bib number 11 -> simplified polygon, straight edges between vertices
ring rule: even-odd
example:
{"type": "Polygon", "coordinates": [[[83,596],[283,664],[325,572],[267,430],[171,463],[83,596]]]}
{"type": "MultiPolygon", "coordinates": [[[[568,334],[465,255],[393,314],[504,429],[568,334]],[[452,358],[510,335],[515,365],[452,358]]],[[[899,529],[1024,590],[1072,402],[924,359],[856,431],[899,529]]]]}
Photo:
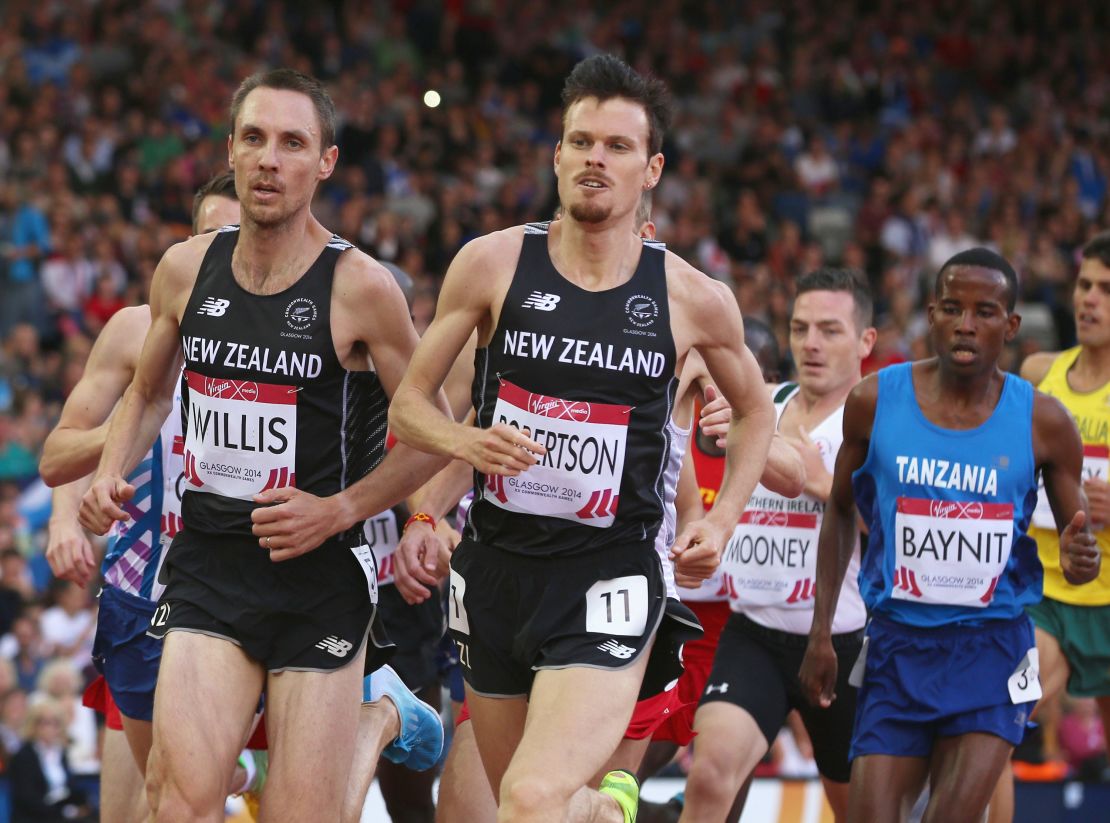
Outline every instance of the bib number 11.
{"type": "Polygon", "coordinates": [[[586,592],[586,628],[587,632],[624,636],[641,636],[646,628],[648,609],[648,592],[647,579],[643,574],[598,581],[586,592]]]}

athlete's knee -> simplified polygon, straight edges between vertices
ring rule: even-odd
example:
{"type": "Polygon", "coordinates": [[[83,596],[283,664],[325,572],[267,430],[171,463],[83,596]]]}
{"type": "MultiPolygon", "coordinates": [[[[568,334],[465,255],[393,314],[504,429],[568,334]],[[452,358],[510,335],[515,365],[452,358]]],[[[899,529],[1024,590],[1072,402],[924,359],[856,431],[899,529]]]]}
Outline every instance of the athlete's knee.
{"type": "Polygon", "coordinates": [[[209,819],[222,810],[226,786],[221,787],[218,781],[206,780],[194,771],[184,774],[175,774],[171,764],[155,744],[148,761],[145,785],[152,818],[157,823],[170,823],[209,819]]]}
{"type": "Polygon", "coordinates": [[[722,751],[708,749],[696,753],[688,775],[685,792],[687,797],[694,801],[713,805],[713,807],[730,805],[736,793],[739,766],[729,758],[722,751]]]}
{"type": "Polygon", "coordinates": [[[501,788],[498,821],[510,821],[544,819],[543,815],[552,816],[552,810],[565,809],[577,787],[571,788],[562,785],[542,774],[517,774],[507,773],[502,781],[501,788]]]}

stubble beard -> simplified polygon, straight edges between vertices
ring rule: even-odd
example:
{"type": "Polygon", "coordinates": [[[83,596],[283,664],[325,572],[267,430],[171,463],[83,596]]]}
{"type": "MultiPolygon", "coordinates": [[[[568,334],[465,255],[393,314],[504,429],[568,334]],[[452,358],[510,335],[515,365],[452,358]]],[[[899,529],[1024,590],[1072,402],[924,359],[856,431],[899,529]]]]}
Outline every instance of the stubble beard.
{"type": "Polygon", "coordinates": [[[589,202],[572,204],[567,210],[570,216],[576,221],[580,223],[591,224],[598,224],[608,220],[612,212],[612,208],[589,202]]]}

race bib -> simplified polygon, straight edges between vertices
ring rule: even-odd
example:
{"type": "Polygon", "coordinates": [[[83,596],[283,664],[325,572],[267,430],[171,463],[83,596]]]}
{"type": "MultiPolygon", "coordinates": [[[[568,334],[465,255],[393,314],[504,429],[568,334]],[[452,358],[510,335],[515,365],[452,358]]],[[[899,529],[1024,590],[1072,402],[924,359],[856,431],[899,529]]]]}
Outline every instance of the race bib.
{"type": "Polygon", "coordinates": [[[395,513],[391,509],[367,519],[364,523],[363,533],[368,545],[373,552],[377,565],[377,584],[382,585],[394,584],[394,554],[401,539],[395,513]]]}
{"type": "Polygon", "coordinates": [[[209,377],[186,370],[185,375],[189,390],[189,399],[184,452],[186,482],[189,489],[250,501],[255,494],[268,489],[295,486],[297,387],[209,377]]]}
{"type": "Polygon", "coordinates": [[[537,464],[515,477],[492,475],[486,477],[486,499],[494,505],[510,511],[560,518],[600,528],[611,526],[617,513],[631,407],[627,406],[564,400],[530,392],[502,380],[493,417],[494,423],[505,423],[529,432],[532,439],[545,446],[547,451],[537,464]]]}
{"type": "Polygon", "coordinates": [[[466,581],[453,567],[450,572],[450,584],[448,604],[448,622],[449,628],[462,634],[469,635],[470,631],[468,616],[464,602],[466,590],[466,581]]]}
{"type": "Polygon", "coordinates": [[[811,608],[815,591],[817,542],[819,523],[818,514],[748,509],[742,515],[726,547],[722,560],[728,587],[730,601],[736,604],[793,608],[811,608]]]}
{"type": "Polygon", "coordinates": [[[372,603],[376,604],[378,600],[378,590],[376,565],[374,555],[369,546],[364,544],[350,548],[367,580],[369,595],[372,603]]]}
{"type": "Polygon", "coordinates": [[[1035,647],[1028,650],[1016,669],[1007,682],[1011,702],[1015,705],[1039,699],[1042,695],[1042,690],[1039,680],[1039,652],[1035,647]]]}
{"type": "Polygon", "coordinates": [[[898,497],[895,524],[895,540],[896,552],[892,598],[917,602],[983,608],[990,604],[997,584],[1008,562],[1013,538],[1013,504],[951,501],[898,497]]]}
{"type": "Polygon", "coordinates": [[[641,636],[646,629],[648,614],[648,581],[644,575],[634,575],[595,582],[586,593],[586,631],[593,633],[626,636],[641,636]]]}
{"type": "MultiPolygon", "coordinates": [[[[1107,482],[1110,459],[1110,448],[1103,444],[1085,444],[1081,479],[1085,481],[1089,479],[1095,479],[1107,482]]],[[[1033,514],[1031,522],[1034,527],[1056,531],[1056,526],[1050,503],[1044,488],[1043,476],[1038,476],[1038,493],[1037,504],[1033,514]]]]}

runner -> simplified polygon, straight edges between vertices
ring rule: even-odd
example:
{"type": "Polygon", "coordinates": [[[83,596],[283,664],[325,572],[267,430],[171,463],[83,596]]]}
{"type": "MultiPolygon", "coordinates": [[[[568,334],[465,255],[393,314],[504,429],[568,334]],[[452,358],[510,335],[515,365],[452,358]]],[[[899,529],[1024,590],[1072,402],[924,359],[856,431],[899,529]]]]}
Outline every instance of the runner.
{"type": "Polygon", "coordinates": [[[997,369],[1002,346],[1015,337],[1021,320],[1014,312],[1018,281],[1012,267],[994,252],[979,248],[955,254],[938,272],[929,318],[935,358],[886,368],[853,388],[844,410],[844,434],[819,543],[816,599],[810,639],[799,676],[810,702],[827,708],[837,696],[839,668],[832,638],[837,603],[856,540],[855,504],[869,527],[869,543],[860,576],[860,589],[870,613],[852,745],[848,820],[902,820],[929,777],[931,791],[925,821],[980,821],[992,792],[1040,692],[1032,623],[1022,610],[1040,599],[1042,574],[1034,542],[1024,533],[1034,506],[1038,471],[1042,474],[1059,530],[1063,575],[1072,585],[1095,579],[1099,570],[1099,549],[1087,526],[1081,491],[1082,445],[1074,424],[1059,401],[1036,392],[1026,382],[997,369]]]}
{"type": "Polygon", "coordinates": [[[875,341],[871,297],[859,276],[845,269],[820,269],[798,279],[790,326],[791,349],[799,382],[776,385],[770,389],[779,415],[778,428],[806,459],[805,492],[796,502],[758,486],[726,549],[722,566],[731,609],[693,727],[698,734],[681,820],[688,821],[738,820],[744,804],[735,800],[757,764],[770,749],[791,710],[798,710],[813,742],[818,768],[836,819],[844,820],[847,808],[849,762],[847,758],[855,709],[855,689],[846,683],[848,671],[858,655],[866,614],[855,580],[859,567],[858,538],[849,569],[850,579],[840,599],[832,631],[842,674],[838,700],[827,710],[808,706],[796,676],[812,620],[817,538],[832,479],[832,470],[841,438],[844,401],[861,378],[861,365],[875,341]]]}
{"type": "Polygon", "coordinates": [[[165,417],[181,351],[186,359],[182,393],[186,487],[182,503],[184,520],[162,572],[168,586],[151,622],[152,634],[165,637],[155,709],[154,740],[147,785],[156,819],[222,819],[226,770],[243,744],[264,685],[272,756],[262,804],[289,818],[340,819],[358,727],[358,699],[376,586],[373,556],[361,538],[361,520],[413,491],[442,461],[398,447],[382,460],[385,411],[416,340],[399,291],[390,273],[322,227],[310,214],[311,194],[335,167],[334,108],[318,81],[283,68],[247,78],[233,98],[229,155],[242,208],[242,224],[172,247],[155,272],[151,298],[151,325],[134,380],[115,415],[96,477],[81,506],[82,523],[100,533],[129,514],[121,507],[134,494],[121,475],[135,463],[165,417]]]}
{"type": "Polygon", "coordinates": [[[661,141],[668,114],[663,84],[642,78],[617,59],[603,54],[580,62],[564,86],[564,134],[553,158],[565,217],[551,224],[533,224],[487,235],[463,247],[447,274],[438,309],[391,408],[390,422],[400,441],[468,461],[480,472],[466,537],[452,556],[450,624],[463,662],[476,738],[503,820],[634,818],[637,791],[631,774],[610,774],[600,794],[582,788],[605,762],[627,726],[666,601],[662,569],[652,545],[662,519],[661,481],[667,452],[666,433],[679,368],[689,349],[698,348],[737,416],[728,444],[745,443],[746,462],[728,467],[715,510],[683,531],[672,550],[678,570],[705,578],[717,567],[723,536],[761,474],[771,436],[770,404],[745,363],[741,322],[732,294],[682,261],[635,238],[635,211],[642,191],[656,185],[662,169],[661,141]],[[430,403],[463,343],[478,328],[475,398],[480,429],[459,426],[430,403]]]}

